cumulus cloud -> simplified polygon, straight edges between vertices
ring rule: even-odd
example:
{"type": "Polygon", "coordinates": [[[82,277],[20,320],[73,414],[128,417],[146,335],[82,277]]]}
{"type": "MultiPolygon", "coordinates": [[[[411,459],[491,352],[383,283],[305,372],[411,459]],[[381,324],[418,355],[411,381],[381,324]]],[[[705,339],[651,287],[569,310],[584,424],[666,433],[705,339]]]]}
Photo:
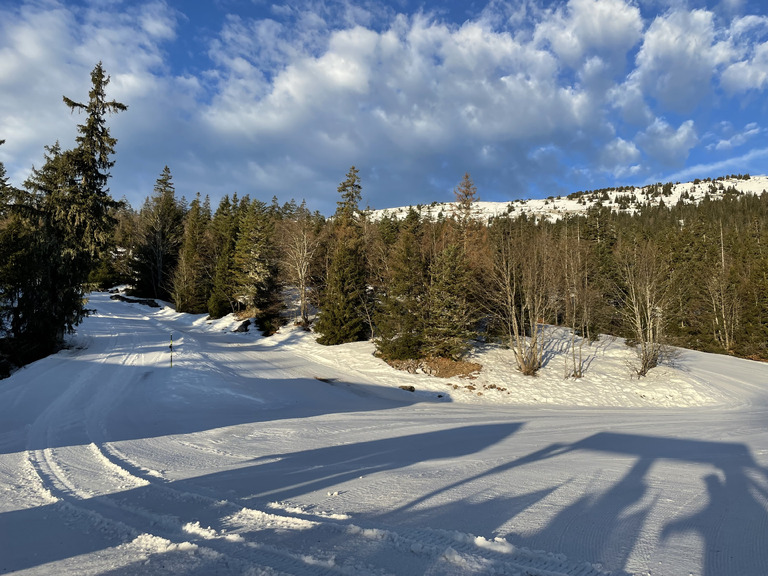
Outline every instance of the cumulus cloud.
{"type": "Polygon", "coordinates": [[[180,193],[250,193],[260,197],[307,198],[313,208],[333,209],[337,185],[352,163],[362,170],[365,202],[377,206],[451,199],[451,191],[466,170],[471,172],[485,199],[499,199],[602,187],[622,178],[640,179],[680,165],[701,151],[713,154],[744,145],[761,133],[757,126],[727,132],[710,126],[738,102],[747,125],[758,104],[735,100],[746,91],[758,93],[768,87],[767,17],[687,8],[683,2],[660,14],[655,0],[567,0],[553,6],[540,0],[491,0],[474,15],[466,11],[452,21],[443,6],[400,14],[389,3],[309,0],[288,4],[259,4],[259,12],[231,13],[197,31],[196,48],[202,56],[189,68],[175,65],[180,32],[194,27],[191,18],[162,2],[64,4],[53,0],[0,8],[0,137],[9,140],[0,153],[14,180],[42,157],[42,145],[74,136],[74,123],[61,102],[61,94],[84,100],[91,68],[100,58],[112,77],[109,95],[129,105],[129,111],[109,120],[119,141],[112,191],[139,204],[166,163],[170,166],[180,193]]]}
{"type": "MultiPolygon", "coordinates": [[[[6,10],[0,14],[0,37],[6,38],[0,45],[0,88],[4,92],[0,104],[0,123],[6,143],[6,153],[16,159],[14,176],[20,181],[33,163],[39,164],[44,144],[51,144],[59,138],[66,147],[74,141],[74,124],[79,121],[77,115],[70,116],[62,102],[62,94],[81,101],[86,99],[90,85],[90,72],[98,61],[102,61],[107,72],[111,74],[110,96],[134,106],[143,99],[153,99],[155,104],[170,97],[169,81],[156,74],[165,69],[160,43],[174,37],[175,14],[162,3],[153,3],[137,6],[124,13],[115,14],[102,12],[98,7],[75,8],[53,2],[41,4],[23,4],[16,10],[6,10]]],[[[134,115],[132,122],[134,126],[142,124],[140,115],[134,115]]],[[[182,90],[188,90],[196,84],[188,81],[182,90]]]]}
{"type": "MultiPolygon", "coordinates": [[[[340,165],[365,157],[377,163],[403,163],[426,155],[452,158],[464,155],[466,164],[510,161],[502,156],[516,142],[539,142],[600,122],[597,106],[579,89],[559,84],[557,61],[551,53],[530,43],[523,43],[508,33],[492,30],[481,22],[467,22],[455,28],[422,13],[412,17],[398,16],[387,29],[377,32],[360,26],[331,32],[324,53],[299,55],[274,75],[266,94],[245,96],[241,85],[253,86],[248,78],[257,72],[254,63],[222,77],[218,94],[204,114],[209,125],[223,136],[247,139],[258,149],[264,136],[270,144],[287,132],[302,134],[295,151],[318,169],[333,159],[340,165]]],[[[457,174],[465,168],[455,167],[457,174]]]]}
{"type": "Polygon", "coordinates": [[[664,119],[658,118],[642,133],[638,136],[637,141],[645,152],[662,165],[679,166],[686,160],[691,150],[699,141],[693,121],[689,120],[684,122],[676,129],[667,123],[664,119]]]}
{"type": "Polygon", "coordinates": [[[768,17],[751,15],[735,19],[731,24],[730,33],[736,56],[723,72],[721,82],[724,88],[731,94],[753,90],[759,90],[768,85],[768,17]]]}
{"type": "Polygon", "coordinates": [[[711,91],[711,81],[718,68],[732,58],[733,52],[729,41],[720,38],[721,33],[715,29],[714,13],[704,10],[675,11],[656,18],[645,34],[642,46],[637,56],[637,67],[629,76],[628,83],[654,98],[664,107],[680,113],[690,113],[703,98],[708,97],[711,91]]]}
{"type": "Polygon", "coordinates": [[[601,168],[611,173],[617,177],[621,177],[637,173],[641,168],[639,164],[642,154],[635,144],[622,138],[618,137],[607,144],[601,154],[601,168]]]}
{"type": "Polygon", "coordinates": [[[610,60],[622,65],[625,55],[642,37],[643,23],[639,9],[634,5],[623,0],[570,0],[566,5],[551,12],[548,18],[538,25],[535,32],[535,38],[540,42],[549,44],[556,55],[569,66],[576,68],[589,56],[599,55],[604,59],[610,60]]]}

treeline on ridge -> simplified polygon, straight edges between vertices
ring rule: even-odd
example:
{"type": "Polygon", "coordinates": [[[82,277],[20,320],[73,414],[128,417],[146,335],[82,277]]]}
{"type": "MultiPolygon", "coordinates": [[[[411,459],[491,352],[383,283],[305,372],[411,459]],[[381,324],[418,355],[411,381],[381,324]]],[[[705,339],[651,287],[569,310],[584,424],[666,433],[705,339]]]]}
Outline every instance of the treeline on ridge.
{"type": "Polygon", "coordinates": [[[433,358],[462,359],[477,340],[508,345],[516,367],[525,374],[535,374],[543,364],[552,325],[570,329],[570,376],[581,376],[586,367],[581,349],[603,333],[622,336],[639,351],[635,372],[645,374],[663,358],[667,344],[768,360],[768,230],[768,195],[725,195],[722,199],[663,206],[640,205],[633,216],[596,204],[581,216],[566,216],[554,222],[509,214],[481,222],[472,212],[478,193],[468,173],[455,189],[458,210],[449,216],[425,217],[413,208],[401,220],[394,216],[374,219],[359,207],[363,185],[354,166],[338,186],[339,198],[335,214],[328,218],[293,201],[282,205],[246,196],[224,196],[215,208],[199,194],[190,202],[177,196],[170,168],[163,168],[151,193],[139,210],[111,198],[107,185],[116,141],[106,128],[105,115],[127,109],[124,104],[106,99],[107,76],[99,63],[91,74],[93,86],[86,104],[63,98],[68,108],[85,113],[73,150],[62,150],[58,143],[46,148],[45,162],[19,189],[10,184],[0,163],[0,373],[3,357],[18,365],[49,354],[87,314],[87,290],[128,283],[136,295],[172,301],[179,311],[220,317],[233,311],[255,318],[262,332],[270,335],[289,317],[317,333],[320,344],[331,345],[372,338],[381,357],[393,361],[433,358]]]}
{"type": "MultiPolygon", "coordinates": [[[[667,344],[767,360],[768,267],[767,242],[768,194],[706,199],[700,205],[646,206],[632,216],[596,206],[582,216],[536,221],[521,214],[478,221],[471,213],[477,192],[468,173],[455,189],[459,210],[451,217],[428,218],[411,209],[404,218],[388,217],[375,220],[359,208],[361,181],[354,166],[340,185],[337,212],[328,219],[293,201],[283,204],[227,195],[213,211],[207,198],[196,197],[189,205],[176,197],[169,169],[162,171],[153,194],[137,212],[125,207],[118,211],[114,250],[92,279],[105,286],[121,282],[133,285],[136,294],[174,301],[177,310],[218,316],[239,311],[256,318],[265,334],[276,330],[283,318],[286,295],[295,301],[297,321],[308,328],[318,310],[313,328],[324,345],[373,338],[379,354],[391,361],[435,357],[461,359],[476,340],[499,341],[511,348],[518,369],[532,375],[541,367],[548,343],[543,324],[570,327],[575,351],[602,333],[620,335],[638,347],[637,373],[643,374],[658,363],[667,344]]],[[[584,365],[574,352],[572,375],[581,375],[584,365]]]]}

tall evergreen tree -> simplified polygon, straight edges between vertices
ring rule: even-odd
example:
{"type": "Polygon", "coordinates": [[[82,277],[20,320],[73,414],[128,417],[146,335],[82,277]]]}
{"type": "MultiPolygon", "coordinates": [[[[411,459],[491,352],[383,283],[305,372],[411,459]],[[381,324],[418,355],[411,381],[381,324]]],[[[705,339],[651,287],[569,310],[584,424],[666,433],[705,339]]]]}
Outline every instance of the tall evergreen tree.
{"type": "Polygon", "coordinates": [[[208,231],[211,219],[210,204],[207,195],[202,203],[198,192],[184,219],[184,231],[182,239],[178,262],[173,278],[173,298],[178,312],[202,313],[207,311],[207,304],[211,290],[210,264],[211,254],[210,237],[208,231]]]}
{"type": "Polygon", "coordinates": [[[77,126],[76,148],[63,152],[58,144],[46,148],[45,163],[41,169],[35,169],[24,185],[25,193],[15,192],[13,202],[8,202],[8,191],[3,192],[4,212],[11,220],[4,226],[2,242],[5,262],[12,263],[3,273],[3,314],[10,317],[10,328],[16,349],[22,362],[48,354],[54,350],[66,332],[72,331],[87,313],[84,296],[84,286],[101,253],[107,244],[114,222],[111,212],[116,206],[106,186],[114,162],[111,158],[117,141],[110,135],[105,115],[128,109],[124,104],[106,99],[106,89],[109,79],[99,62],[91,74],[92,86],[87,103],[78,103],[64,96],[64,101],[68,108],[86,113],[85,123],[77,126]]]}
{"type": "Polygon", "coordinates": [[[110,81],[100,61],[91,72],[92,85],[87,103],[81,103],[64,96],[63,101],[71,110],[86,113],[85,122],[77,127],[76,147],[67,153],[66,163],[73,174],[77,185],[71,189],[57,190],[66,193],[62,196],[54,193],[52,199],[55,206],[57,219],[65,219],[70,230],[91,254],[95,255],[106,242],[114,224],[114,220],[110,212],[118,204],[111,198],[107,185],[114,162],[112,158],[117,142],[110,134],[105,115],[127,110],[127,106],[115,100],[107,101],[106,88],[110,81]]]}
{"type": "Polygon", "coordinates": [[[472,303],[468,297],[467,287],[470,281],[470,272],[461,247],[455,243],[450,243],[435,255],[429,266],[429,284],[427,290],[426,306],[427,316],[424,331],[424,351],[427,356],[449,358],[457,360],[464,356],[471,346],[471,339],[477,335],[474,330],[475,316],[472,303]]]}
{"type": "Polygon", "coordinates": [[[231,198],[226,194],[220,202],[211,222],[210,230],[212,257],[211,281],[211,294],[208,301],[208,312],[213,318],[218,318],[235,311],[238,305],[235,294],[234,263],[235,246],[239,227],[239,202],[236,194],[231,198]]]}
{"type": "Polygon", "coordinates": [[[460,217],[463,221],[467,221],[471,216],[472,208],[474,202],[478,201],[477,189],[472,180],[470,175],[467,171],[462,180],[454,190],[455,199],[460,213],[460,217]]]}
{"type": "Polygon", "coordinates": [[[183,234],[184,207],[176,198],[170,170],[166,165],[154,185],[153,196],[147,198],[139,214],[137,244],[134,251],[136,276],[134,288],[138,294],[162,299],[171,299],[173,274],[176,267],[183,234]]]}
{"type": "Polygon", "coordinates": [[[421,250],[420,224],[416,215],[416,220],[406,219],[392,249],[389,261],[387,278],[376,319],[377,332],[375,341],[378,352],[385,358],[394,360],[415,359],[424,356],[425,338],[425,306],[427,301],[426,290],[427,285],[426,272],[426,263],[421,250]]]}
{"type": "Polygon", "coordinates": [[[334,217],[331,244],[330,256],[316,329],[321,335],[317,342],[326,345],[332,345],[365,339],[368,331],[365,301],[368,297],[366,286],[366,276],[360,217],[359,203],[361,196],[361,186],[357,169],[353,165],[344,180],[337,189],[341,197],[334,217]]]}
{"type": "Polygon", "coordinates": [[[280,289],[275,238],[274,219],[280,217],[280,212],[269,208],[264,202],[253,200],[240,213],[239,227],[233,259],[234,266],[235,296],[238,302],[251,311],[264,334],[271,334],[278,328],[281,308],[280,289]]]}

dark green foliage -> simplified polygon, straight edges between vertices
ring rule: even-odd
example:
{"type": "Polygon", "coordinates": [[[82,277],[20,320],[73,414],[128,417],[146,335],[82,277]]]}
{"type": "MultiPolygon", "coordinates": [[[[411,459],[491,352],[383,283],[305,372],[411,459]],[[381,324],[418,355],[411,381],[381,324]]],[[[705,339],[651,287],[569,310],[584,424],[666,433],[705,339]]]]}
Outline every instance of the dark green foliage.
{"type": "MultiPolygon", "coordinates": [[[[420,249],[421,240],[418,227],[411,222],[405,223],[392,248],[388,269],[389,273],[376,318],[377,335],[374,341],[380,355],[387,359],[396,360],[415,359],[424,356],[425,338],[425,305],[427,301],[426,288],[427,284],[426,265],[420,249]]],[[[392,223],[384,222],[385,229],[389,229],[392,223]]]]}
{"type": "Polygon", "coordinates": [[[210,272],[212,267],[211,241],[209,231],[211,219],[210,206],[208,196],[202,203],[199,192],[192,202],[187,213],[184,218],[184,231],[177,265],[173,278],[173,299],[178,312],[200,313],[207,312],[209,298],[211,291],[211,276],[210,272]]]}
{"type": "Polygon", "coordinates": [[[346,226],[337,230],[322,297],[321,310],[314,330],[321,334],[317,341],[324,345],[333,345],[362,340],[367,336],[368,330],[363,309],[364,299],[367,299],[364,256],[358,230],[353,226],[346,226]]]}
{"type": "Polygon", "coordinates": [[[72,112],[76,111],[86,113],[85,123],[78,125],[77,147],[65,153],[65,162],[71,172],[70,177],[74,179],[75,186],[67,186],[51,191],[53,203],[56,208],[55,215],[57,220],[66,222],[66,228],[79,239],[79,243],[92,255],[97,254],[108,241],[114,222],[111,212],[118,205],[110,196],[107,184],[114,161],[110,158],[114,153],[117,140],[111,136],[106,123],[106,115],[127,110],[127,106],[114,100],[107,101],[105,91],[110,79],[99,62],[91,73],[92,85],[87,103],[79,103],[65,96],[63,100],[72,112]]]}
{"type": "Polygon", "coordinates": [[[208,300],[208,312],[214,318],[219,318],[238,309],[238,304],[235,296],[234,267],[234,259],[235,245],[239,228],[239,221],[238,200],[236,195],[231,200],[228,195],[223,197],[215,213],[210,226],[212,260],[213,264],[211,271],[212,283],[210,296],[208,300]]]}
{"type": "Polygon", "coordinates": [[[424,355],[448,358],[457,360],[464,356],[471,346],[471,341],[476,335],[474,330],[475,316],[469,293],[471,274],[464,253],[458,245],[450,244],[436,254],[429,267],[429,285],[427,291],[427,316],[424,331],[424,355]]]}
{"type": "Polygon", "coordinates": [[[84,289],[89,276],[106,253],[114,221],[112,214],[117,205],[110,197],[106,188],[116,141],[109,133],[105,120],[106,114],[125,110],[126,106],[115,101],[106,101],[105,92],[109,79],[99,63],[91,73],[92,85],[88,102],[84,104],[63,97],[70,109],[86,112],[85,124],[79,125],[75,148],[63,152],[58,144],[47,147],[43,168],[34,169],[21,192],[7,185],[4,168],[0,174],[0,322],[10,337],[5,344],[20,364],[43,356],[54,350],[67,332],[71,332],[88,312],[85,306],[84,289]]]}
{"type": "Polygon", "coordinates": [[[365,256],[363,249],[363,240],[358,203],[361,197],[361,187],[357,169],[353,166],[349,170],[346,180],[339,185],[338,190],[341,197],[334,218],[329,253],[329,259],[321,301],[321,311],[315,328],[321,335],[317,342],[326,345],[333,345],[361,340],[368,336],[369,328],[365,318],[369,296],[367,292],[365,256]]]}
{"type": "Polygon", "coordinates": [[[156,181],[152,196],[147,198],[139,214],[137,230],[137,240],[134,249],[134,292],[141,296],[170,300],[173,287],[173,276],[178,259],[183,236],[184,206],[176,198],[170,170],[166,165],[156,181]]]}
{"type": "Polygon", "coordinates": [[[278,278],[278,266],[275,231],[275,220],[281,218],[281,210],[275,209],[276,199],[273,203],[273,207],[269,208],[261,201],[255,200],[243,206],[240,216],[238,232],[233,259],[234,268],[235,300],[251,312],[260,328],[267,335],[274,333],[280,324],[280,314],[282,307],[280,296],[281,288],[278,278]]]}
{"type": "Polygon", "coordinates": [[[353,165],[348,172],[345,180],[339,185],[338,189],[341,199],[337,203],[337,208],[335,218],[337,225],[347,225],[354,221],[358,220],[360,212],[359,205],[362,195],[362,189],[358,171],[353,165]]]}

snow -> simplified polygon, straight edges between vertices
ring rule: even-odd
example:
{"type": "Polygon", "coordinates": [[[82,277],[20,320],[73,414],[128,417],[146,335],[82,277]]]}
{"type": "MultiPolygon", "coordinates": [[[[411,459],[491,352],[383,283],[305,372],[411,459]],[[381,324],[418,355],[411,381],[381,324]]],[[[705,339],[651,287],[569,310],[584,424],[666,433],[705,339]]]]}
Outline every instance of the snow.
{"type": "Polygon", "coordinates": [[[478,574],[551,575],[768,575],[768,364],[688,351],[644,378],[630,377],[633,352],[623,341],[604,336],[583,351],[588,365],[583,379],[565,378],[569,337],[552,328],[546,365],[535,379],[515,372],[510,351],[498,346],[479,346],[472,359],[484,367],[474,379],[444,379],[396,371],[374,356],[370,342],[323,348],[304,330],[288,326],[272,337],[233,333],[235,318],[216,320],[112,300],[95,293],[88,306],[99,311],[82,324],[69,349],[26,367],[0,383],[0,573],[344,575],[478,574]]]}
{"type": "MultiPolygon", "coordinates": [[[[635,213],[641,204],[656,206],[662,201],[668,206],[673,206],[681,200],[686,203],[697,204],[706,196],[713,200],[723,198],[725,190],[734,189],[739,193],[758,195],[768,190],[768,176],[752,176],[748,179],[724,178],[714,181],[705,181],[681,183],[673,183],[669,195],[652,195],[656,186],[661,193],[661,183],[640,187],[626,187],[622,189],[607,189],[599,191],[587,191],[573,195],[543,199],[518,200],[511,202],[496,202],[478,201],[473,203],[472,214],[475,218],[483,220],[508,214],[514,217],[524,214],[531,218],[555,221],[569,215],[585,215],[588,209],[600,202],[603,206],[617,212],[635,213]],[[634,202],[623,208],[620,199],[633,198],[634,202]]],[[[455,202],[413,206],[421,215],[436,218],[442,215],[448,217],[454,214],[459,208],[455,202]]],[[[385,217],[405,218],[410,207],[396,207],[369,211],[371,216],[375,220],[385,217]]]]}

